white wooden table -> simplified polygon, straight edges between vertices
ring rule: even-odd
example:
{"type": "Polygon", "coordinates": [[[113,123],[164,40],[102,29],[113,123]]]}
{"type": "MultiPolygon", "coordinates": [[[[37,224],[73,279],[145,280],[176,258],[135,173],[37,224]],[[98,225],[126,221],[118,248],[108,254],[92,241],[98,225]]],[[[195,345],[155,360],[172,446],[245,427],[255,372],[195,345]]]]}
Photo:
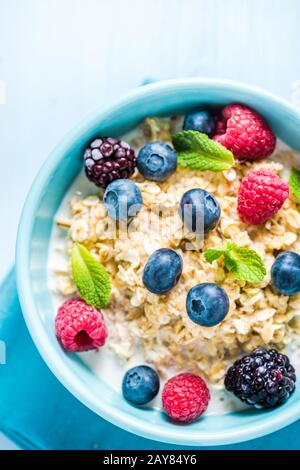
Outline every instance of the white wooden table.
{"type": "MultiPolygon", "coordinates": [[[[0,218],[1,222],[0,279],[13,263],[16,229],[23,201],[34,176],[52,148],[65,133],[85,115],[140,84],[146,76],[161,79],[193,76],[235,79],[264,87],[300,104],[300,62],[299,58],[300,20],[300,2],[295,0],[75,0],[0,0],[0,218]]],[[[10,444],[0,436],[0,448],[8,448],[10,444]]]]}

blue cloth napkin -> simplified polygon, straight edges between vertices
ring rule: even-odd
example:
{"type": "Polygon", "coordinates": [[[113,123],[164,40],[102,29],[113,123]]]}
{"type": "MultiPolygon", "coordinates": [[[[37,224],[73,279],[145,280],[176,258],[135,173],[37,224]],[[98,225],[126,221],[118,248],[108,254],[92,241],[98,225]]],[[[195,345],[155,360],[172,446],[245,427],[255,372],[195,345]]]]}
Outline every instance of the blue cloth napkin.
{"type": "MultiPolygon", "coordinates": [[[[160,443],[141,438],[115,427],[92,412],[72,396],[58,381],[43,361],[33,343],[24,322],[17,294],[14,270],[7,277],[0,288],[0,340],[6,344],[6,364],[2,364],[0,359],[0,429],[23,449],[103,449],[107,450],[120,449],[147,449],[151,450],[170,449],[187,449],[187,447],[182,447],[160,443]]],[[[211,449],[300,449],[300,421],[282,430],[263,438],[232,446],[215,447],[211,449]]]]}

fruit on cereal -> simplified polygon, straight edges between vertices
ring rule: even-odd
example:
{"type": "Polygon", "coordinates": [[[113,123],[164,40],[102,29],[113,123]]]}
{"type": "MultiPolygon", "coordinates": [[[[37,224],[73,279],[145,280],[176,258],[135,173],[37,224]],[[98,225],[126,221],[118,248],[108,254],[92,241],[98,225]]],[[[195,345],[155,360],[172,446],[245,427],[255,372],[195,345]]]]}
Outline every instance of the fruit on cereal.
{"type": "Polygon", "coordinates": [[[223,108],[220,117],[217,121],[215,134],[213,138],[232,152],[237,159],[242,160],[247,160],[251,161],[258,160],[271,155],[275,148],[276,142],[276,137],[265,120],[258,114],[247,106],[240,104],[235,103],[227,105],[223,108]]]}
{"type": "Polygon", "coordinates": [[[200,236],[214,229],[219,221],[221,213],[220,205],[214,196],[210,193],[202,189],[195,188],[185,192],[180,201],[179,213],[181,218],[186,226],[190,231],[195,232],[200,236]]]}
{"type": "Polygon", "coordinates": [[[162,396],[162,402],[165,413],[175,422],[187,423],[191,423],[198,420],[202,414],[206,411],[210,400],[210,392],[204,380],[200,377],[196,375],[188,373],[182,373],[173,377],[167,381],[163,389],[162,396]]]}
{"type": "Polygon", "coordinates": [[[133,404],[139,405],[143,405],[153,400],[159,391],[160,383],[159,377],[156,371],[152,368],[148,366],[144,365],[140,365],[132,368],[127,371],[124,376],[122,386],[122,391],[124,398],[128,401],[133,404]]]}
{"type": "Polygon", "coordinates": [[[140,150],[137,157],[137,166],[139,171],[146,179],[160,182],[164,181],[176,171],[177,165],[177,156],[173,149],[167,144],[163,142],[155,141],[144,145],[140,150]]]}
{"type": "Polygon", "coordinates": [[[103,199],[106,210],[108,214],[112,219],[117,220],[126,221],[135,216],[141,209],[143,202],[141,191],[135,183],[128,179],[118,179],[108,185],[105,191],[103,199]]]}
{"type": "Polygon", "coordinates": [[[100,187],[106,188],[108,184],[114,180],[123,178],[124,179],[128,178],[133,175],[136,165],[136,159],[134,150],[124,141],[110,137],[100,137],[93,140],[84,152],[84,166],[86,175],[90,181],[100,187]]]}
{"type": "Polygon", "coordinates": [[[163,248],[162,249],[156,250],[148,259],[143,272],[143,282],[146,288],[151,292],[159,295],[168,293],[178,282],[182,272],[183,265],[181,256],[175,251],[171,249],[163,248]]]}
{"type": "Polygon", "coordinates": [[[204,107],[200,107],[188,113],[185,117],[183,127],[184,130],[195,130],[199,132],[203,133],[211,137],[214,133],[216,125],[215,115],[208,109],[204,107]]]}
{"type": "Polygon", "coordinates": [[[186,304],[186,308],[188,315],[193,322],[201,326],[210,327],[214,326],[222,322],[228,313],[230,304],[229,303],[228,295],[224,289],[218,285],[213,283],[202,283],[191,288],[187,295],[186,304]]]}
{"type": "Polygon", "coordinates": [[[72,352],[81,352],[100,348],[104,345],[108,334],[102,312],[79,298],[72,298],[72,299],[65,301],[58,310],[55,322],[56,330],[56,335],[63,348],[67,351],[72,352]]]}
{"type": "Polygon", "coordinates": [[[244,177],[241,183],[238,194],[238,212],[240,217],[243,222],[254,225],[258,225],[273,217],[282,206],[289,195],[289,186],[280,178],[270,171],[264,170],[260,170],[258,171],[250,172],[244,177]]]}
{"type": "MultiPolygon", "coordinates": [[[[127,224],[113,223],[104,206],[103,196],[106,188],[98,194],[92,189],[87,193],[79,193],[87,180],[84,174],[74,182],[70,194],[57,213],[56,224],[67,231],[54,230],[49,280],[55,296],[61,294],[68,298],[77,291],[80,298],[105,314],[109,328],[109,336],[105,343],[114,354],[116,362],[130,361],[131,365],[148,364],[170,377],[180,372],[194,372],[222,393],[225,402],[224,411],[236,405],[237,399],[229,392],[223,393],[225,373],[237,358],[247,355],[260,345],[265,348],[291,346],[297,348],[298,320],[297,296],[288,299],[277,290],[271,279],[271,265],[282,250],[298,252],[300,219],[298,204],[300,200],[300,171],[292,170],[289,184],[291,196],[273,219],[264,225],[253,226],[243,222],[237,213],[238,189],[245,175],[261,168],[277,175],[284,174],[284,182],[290,168],[298,166],[299,154],[279,143],[275,154],[252,168],[250,160],[245,164],[234,159],[233,153],[208,135],[197,130],[183,130],[183,117],[151,118],[123,137],[138,155],[139,149],[151,142],[164,142],[174,148],[177,157],[178,169],[163,183],[146,179],[136,170],[131,180],[139,187],[144,201],[143,207],[132,221],[129,236],[123,237],[127,224]],[[215,229],[205,234],[205,243],[183,224],[178,212],[180,200],[187,191],[198,188],[210,191],[222,208],[222,217],[215,229]],[[184,268],[178,284],[166,295],[151,294],[142,282],[142,272],[150,255],[160,247],[174,249],[182,257],[184,268]],[[189,316],[185,307],[189,290],[202,282],[217,284],[224,288],[230,300],[230,310],[224,320],[211,327],[197,324],[198,319],[192,308],[189,316]],[[60,243],[63,235],[65,241],[62,252],[60,243]],[[187,249],[189,239],[194,250],[187,249]],[[72,271],[69,264],[71,252],[72,271]]],[[[107,366],[106,347],[95,355],[95,361],[86,360],[93,373],[101,371],[103,380],[110,384],[115,379],[107,366]]],[[[248,387],[247,377],[244,383],[240,378],[240,385],[248,387]]],[[[255,197],[260,211],[260,197],[255,197]]],[[[100,155],[94,152],[95,159],[100,155]]]]}
{"type": "Polygon", "coordinates": [[[286,296],[291,296],[299,292],[300,292],[300,256],[296,252],[290,251],[284,251],[277,256],[275,261],[272,266],[271,271],[272,284],[275,290],[286,296]]]}
{"type": "Polygon", "coordinates": [[[250,354],[236,361],[228,370],[225,377],[225,388],[236,396],[242,401],[257,408],[267,408],[276,407],[286,402],[293,392],[295,388],[296,377],[294,367],[291,365],[288,357],[274,349],[268,350],[261,348],[255,350],[250,354]]]}

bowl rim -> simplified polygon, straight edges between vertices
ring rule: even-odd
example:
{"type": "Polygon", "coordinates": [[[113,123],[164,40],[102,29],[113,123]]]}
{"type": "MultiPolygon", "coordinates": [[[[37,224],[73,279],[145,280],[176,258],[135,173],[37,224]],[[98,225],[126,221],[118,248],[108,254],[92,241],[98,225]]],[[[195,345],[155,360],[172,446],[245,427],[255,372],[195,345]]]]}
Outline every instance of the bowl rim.
{"type": "Polygon", "coordinates": [[[24,204],[19,224],[16,245],[16,276],[18,292],[24,318],[34,343],[46,364],[67,390],[86,406],[100,416],[117,426],[146,438],[162,442],[182,445],[197,446],[223,445],[241,442],[257,438],[280,429],[297,420],[300,416],[300,400],[274,414],[270,413],[262,419],[259,423],[255,422],[243,427],[242,425],[233,430],[218,429],[213,432],[204,432],[182,433],[182,428],[177,426],[171,427],[166,430],[158,430],[155,424],[149,422],[144,422],[112,406],[95,405],[92,395],[76,380],[66,364],[58,366],[52,353],[51,342],[44,328],[43,323],[36,309],[30,281],[30,261],[32,225],[39,202],[39,198],[48,176],[57,165],[64,151],[79,134],[84,132],[98,122],[105,119],[109,114],[119,107],[128,104],[132,101],[165,90],[179,90],[188,87],[212,87],[230,90],[237,90],[265,98],[286,109],[300,121],[300,111],[286,100],[260,88],[230,80],[190,78],[161,81],[142,86],[127,94],[102,110],[94,112],[83,120],[69,132],[65,136],[49,155],[34,179],[24,204]]]}

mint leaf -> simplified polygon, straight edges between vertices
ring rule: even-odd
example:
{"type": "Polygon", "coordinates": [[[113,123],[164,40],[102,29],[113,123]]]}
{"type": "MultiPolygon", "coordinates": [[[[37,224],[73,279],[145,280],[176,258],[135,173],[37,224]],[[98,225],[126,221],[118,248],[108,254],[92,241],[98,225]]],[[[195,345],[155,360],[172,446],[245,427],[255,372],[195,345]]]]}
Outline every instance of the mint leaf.
{"type": "Polygon", "coordinates": [[[238,279],[254,283],[258,283],[262,282],[266,273],[266,269],[262,259],[259,254],[255,251],[250,249],[238,246],[231,243],[227,245],[227,249],[224,256],[224,262],[225,266],[229,271],[233,272],[238,279]]]}
{"type": "Polygon", "coordinates": [[[244,247],[240,247],[234,244],[229,242],[224,249],[209,249],[204,254],[206,260],[210,263],[219,258],[223,253],[224,257],[224,265],[226,269],[234,274],[237,279],[254,283],[258,283],[262,282],[266,273],[266,269],[262,259],[259,254],[255,251],[244,247]]]}
{"type": "Polygon", "coordinates": [[[71,255],[72,271],[73,278],[80,295],[87,303],[99,309],[107,306],[111,292],[111,285],[109,275],[105,269],[91,254],[87,248],[77,242],[73,247],[71,255]]]}
{"type": "Polygon", "coordinates": [[[298,203],[300,203],[300,171],[297,170],[292,168],[289,180],[289,184],[292,195],[293,195],[298,203]]]}
{"type": "Polygon", "coordinates": [[[226,250],[224,249],[209,249],[205,251],[204,256],[207,262],[208,261],[211,265],[211,263],[219,258],[224,254],[226,250]]]}
{"type": "Polygon", "coordinates": [[[231,152],[219,143],[211,139],[205,134],[192,130],[178,132],[172,137],[172,141],[177,154],[179,166],[201,171],[213,171],[217,172],[226,170],[230,168],[234,165],[234,158],[232,152],[231,152]]]}

